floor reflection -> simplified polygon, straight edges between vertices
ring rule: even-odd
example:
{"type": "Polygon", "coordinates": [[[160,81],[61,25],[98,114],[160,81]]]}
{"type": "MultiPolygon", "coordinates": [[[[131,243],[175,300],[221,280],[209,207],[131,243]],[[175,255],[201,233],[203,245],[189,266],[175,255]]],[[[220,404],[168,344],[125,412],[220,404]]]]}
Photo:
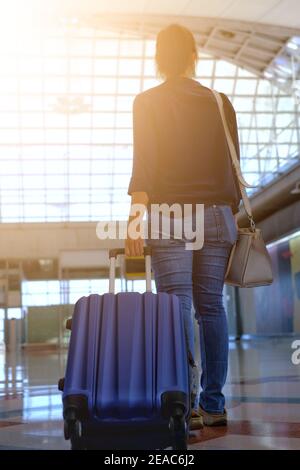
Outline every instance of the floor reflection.
{"type": "MultiPolygon", "coordinates": [[[[226,389],[228,411],[230,420],[228,428],[208,429],[193,433],[190,440],[190,449],[300,449],[300,367],[293,365],[290,359],[291,343],[290,339],[251,342],[231,343],[229,374],[226,389]]],[[[2,348],[0,352],[0,449],[69,449],[69,443],[64,440],[63,433],[61,394],[57,389],[57,380],[64,375],[66,360],[66,351],[20,351],[16,353],[8,353],[2,348]]]]}

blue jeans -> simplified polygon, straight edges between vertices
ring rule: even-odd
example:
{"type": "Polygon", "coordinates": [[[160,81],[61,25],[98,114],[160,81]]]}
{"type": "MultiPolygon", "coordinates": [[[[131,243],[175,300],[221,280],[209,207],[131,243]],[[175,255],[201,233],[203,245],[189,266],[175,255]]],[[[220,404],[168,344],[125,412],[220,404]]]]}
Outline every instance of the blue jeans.
{"type": "Polygon", "coordinates": [[[237,231],[231,207],[224,205],[204,206],[204,244],[202,249],[193,251],[185,249],[185,238],[179,239],[172,237],[172,219],[171,223],[171,239],[148,240],[148,245],[152,246],[152,263],[157,291],[161,291],[175,294],[179,297],[189,349],[194,356],[194,328],[192,314],[192,301],[194,305],[195,314],[200,330],[200,346],[202,373],[201,378],[201,389],[199,404],[205,411],[213,413],[223,413],[225,405],[225,400],[222,390],[226,380],[228,364],[228,334],[227,319],[222,300],[225,274],[231,249],[237,238],[237,231]]]}

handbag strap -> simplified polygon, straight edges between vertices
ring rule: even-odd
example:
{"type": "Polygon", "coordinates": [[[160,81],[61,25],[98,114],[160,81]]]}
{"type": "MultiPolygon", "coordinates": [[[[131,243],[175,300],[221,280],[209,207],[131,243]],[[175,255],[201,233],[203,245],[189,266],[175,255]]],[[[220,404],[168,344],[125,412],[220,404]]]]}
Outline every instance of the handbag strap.
{"type": "Polygon", "coordinates": [[[222,97],[217,91],[211,90],[215,96],[218,106],[222,120],[225,133],[229,149],[233,167],[235,171],[237,177],[242,198],[244,206],[246,212],[251,225],[251,229],[255,230],[255,225],[252,212],[250,201],[246,192],[245,187],[252,187],[245,180],[242,174],[240,165],[236,150],[227,122],[225,115],[222,97]]]}

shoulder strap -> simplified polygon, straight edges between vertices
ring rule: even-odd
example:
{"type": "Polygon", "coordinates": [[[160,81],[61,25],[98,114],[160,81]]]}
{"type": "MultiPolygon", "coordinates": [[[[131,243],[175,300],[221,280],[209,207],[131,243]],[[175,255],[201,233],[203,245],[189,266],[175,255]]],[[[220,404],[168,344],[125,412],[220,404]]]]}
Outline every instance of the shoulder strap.
{"type": "Polygon", "coordinates": [[[211,90],[215,97],[218,105],[224,128],[225,133],[227,140],[231,158],[234,169],[238,180],[243,202],[246,212],[249,218],[253,221],[252,209],[251,208],[250,201],[246,192],[245,187],[252,187],[245,180],[242,174],[239,161],[234,143],[228,127],[227,121],[225,115],[222,97],[220,95],[217,91],[211,90]]]}

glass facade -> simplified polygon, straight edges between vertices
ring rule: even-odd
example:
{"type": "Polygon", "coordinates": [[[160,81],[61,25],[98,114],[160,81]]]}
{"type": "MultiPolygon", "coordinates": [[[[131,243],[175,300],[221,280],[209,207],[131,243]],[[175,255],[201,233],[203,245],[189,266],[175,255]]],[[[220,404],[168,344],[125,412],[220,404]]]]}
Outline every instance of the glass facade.
{"type": "MultiPolygon", "coordinates": [[[[22,44],[0,44],[1,69],[0,83],[0,222],[39,222],[119,220],[127,217],[129,200],[127,190],[132,164],[132,103],[136,94],[159,83],[155,75],[154,56],[155,44],[153,40],[111,35],[97,30],[78,28],[77,33],[58,30],[38,41],[25,38],[22,44]]],[[[299,159],[299,116],[295,97],[279,89],[266,79],[262,79],[243,69],[224,61],[205,55],[201,53],[196,76],[202,84],[226,93],[232,101],[237,113],[240,134],[242,167],[246,180],[251,184],[261,186],[299,159]]]]}
{"type": "MultiPolygon", "coordinates": [[[[96,293],[103,294],[107,292],[108,289],[109,279],[81,279],[65,280],[61,284],[59,280],[23,281],[22,286],[22,306],[25,307],[55,305],[59,305],[63,303],[70,304],[75,304],[80,297],[96,293]]],[[[140,280],[128,280],[127,283],[126,290],[143,293],[145,290],[145,279],[140,280]]],[[[121,286],[121,280],[116,277],[115,286],[116,293],[125,288],[125,285],[121,286]]],[[[152,288],[153,292],[156,292],[154,281],[152,281],[152,288]]],[[[0,326],[1,324],[1,311],[0,309],[0,326]]],[[[1,326],[0,328],[0,343],[1,341],[1,326]]],[[[12,311],[17,309],[8,309],[12,311]]]]}

